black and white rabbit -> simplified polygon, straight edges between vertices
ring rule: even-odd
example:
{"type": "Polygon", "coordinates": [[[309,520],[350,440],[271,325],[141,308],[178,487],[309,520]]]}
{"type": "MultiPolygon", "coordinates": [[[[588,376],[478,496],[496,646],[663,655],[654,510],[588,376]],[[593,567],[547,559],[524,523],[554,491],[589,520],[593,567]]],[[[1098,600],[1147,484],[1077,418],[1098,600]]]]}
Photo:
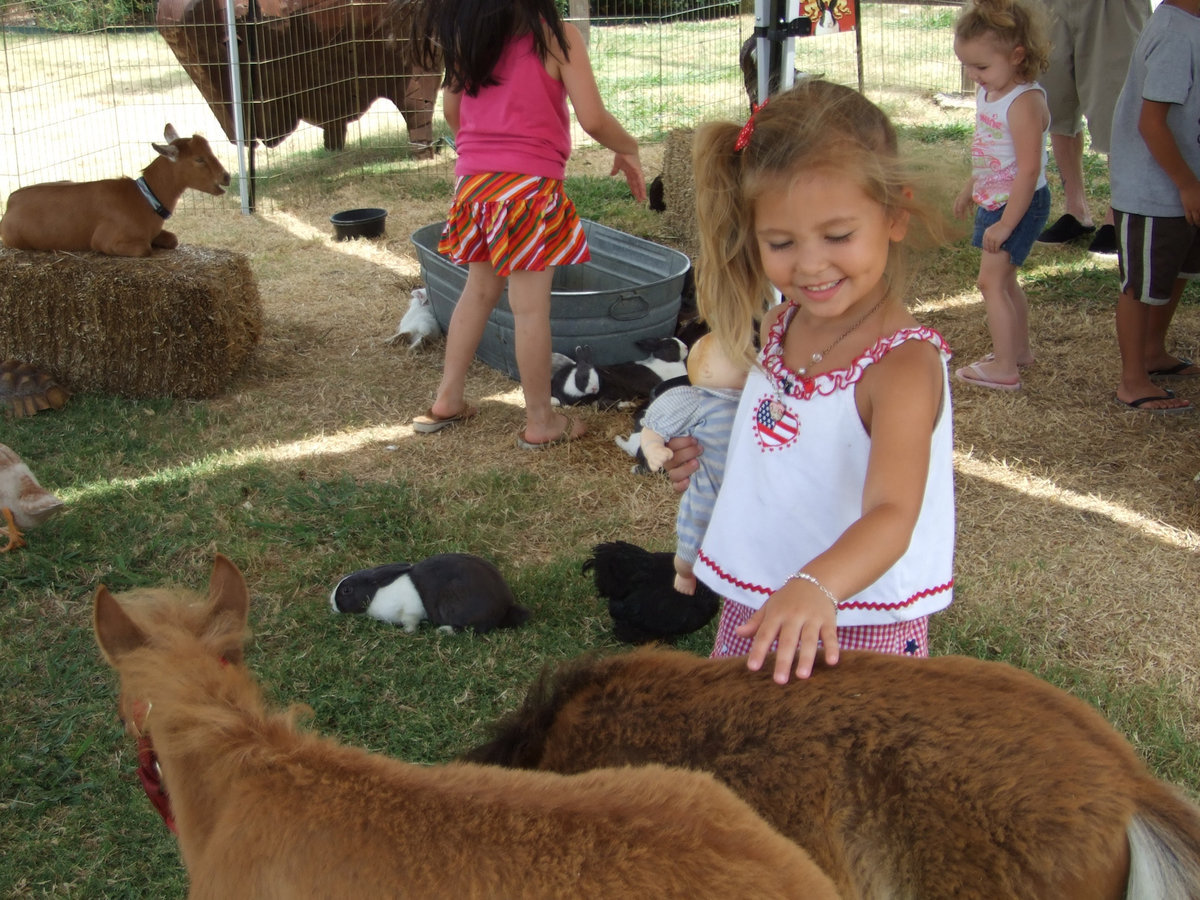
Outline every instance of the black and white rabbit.
{"type": "Polygon", "coordinates": [[[357,571],[341,579],[331,592],[330,603],[335,613],[363,613],[376,619],[401,625],[407,633],[414,633],[425,619],[446,632],[470,627],[477,633],[523,625],[530,617],[530,610],[516,603],[514,595],[497,568],[487,560],[470,554],[447,553],[431,556],[415,564],[403,563],[387,564],[357,571]]]}
{"type": "Polygon", "coordinates": [[[561,405],[593,403],[606,408],[622,406],[646,399],[660,383],[686,374],[687,345],[676,337],[640,339],[634,343],[646,356],[636,361],[598,366],[594,364],[591,348],[586,345],[577,347],[574,360],[561,354],[552,354],[551,398],[561,405]]]}
{"type": "Polygon", "coordinates": [[[551,392],[552,402],[563,406],[576,405],[594,401],[600,390],[600,377],[593,362],[590,347],[585,345],[575,347],[575,359],[560,353],[551,353],[551,392]]]}
{"type": "Polygon", "coordinates": [[[833,3],[822,0],[817,0],[817,5],[819,14],[819,18],[815,27],[815,34],[827,34],[836,33],[840,30],[833,11],[833,3]]]}
{"type": "Polygon", "coordinates": [[[621,406],[645,400],[663,382],[686,374],[687,344],[675,337],[661,338],[645,338],[636,342],[636,346],[647,355],[636,361],[598,367],[600,387],[594,402],[603,407],[621,406]]]}

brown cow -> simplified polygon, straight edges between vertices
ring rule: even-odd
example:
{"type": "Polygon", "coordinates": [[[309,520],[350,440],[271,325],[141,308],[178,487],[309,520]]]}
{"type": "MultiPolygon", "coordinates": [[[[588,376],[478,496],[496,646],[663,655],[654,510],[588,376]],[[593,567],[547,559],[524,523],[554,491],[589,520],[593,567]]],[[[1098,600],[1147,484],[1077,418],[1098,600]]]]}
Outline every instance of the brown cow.
{"type": "Polygon", "coordinates": [[[18,189],[10,195],[0,226],[0,238],[8,248],[27,250],[95,251],[114,256],[149,257],[153,248],[174,249],[178,244],[177,236],[163,227],[184,191],[190,188],[214,195],[223,194],[231,179],[201,135],[181,139],[170,123],[163,132],[167,144],[151,144],[159,155],[136,180],[128,177],[76,183],[67,181],[38,184],[18,189]]]}

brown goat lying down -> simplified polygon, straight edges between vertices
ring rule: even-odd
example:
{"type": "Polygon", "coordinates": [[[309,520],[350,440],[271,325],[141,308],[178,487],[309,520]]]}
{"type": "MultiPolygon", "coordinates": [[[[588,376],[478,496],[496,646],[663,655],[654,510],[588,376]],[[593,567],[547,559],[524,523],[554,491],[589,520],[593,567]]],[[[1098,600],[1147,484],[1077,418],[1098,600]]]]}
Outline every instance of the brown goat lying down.
{"type": "Polygon", "coordinates": [[[169,123],[163,132],[167,144],[151,144],[159,156],[152,161],[137,180],[127,177],[87,182],[55,182],[32,185],[16,190],[9,196],[0,226],[0,240],[10,249],[52,251],[95,251],[113,256],[146,257],[156,248],[172,249],[178,245],[178,238],[163,226],[187,188],[221,196],[231,179],[200,134],[182,139],[169,123]]]}
{"type": "Polygon", "coordinates": [[[476,765],[416,766],[297,731],[291,714],[270,713],[242,658],[249,598],[244,579],[232,562],[217,556],[207,599],[183,590],[142,590],[116,599],[102,585],[95,596],[94,623],[98,644],[121,678],[121,715],[132,735],[153,742],[194,898],[604,898],[837,898],[832,885],[800,849],[773,830],[729,790],[706,774],[659,767],[603,770],[576,776],[511,771],[476,765]]]}
{"type": "Polygon", "coordinates": [[[786,835],[806,849],[846,898],[1001,898],[1175,900],[1200,897],[1200,812],[1172,787],[1151,777],[1129,744],[1089,705],[1013,667],[961,657],[913,658],[847,651],[834,668],[819,664],[811,678],[781,686],[771,682],[772,662],[751,673],[742,659],[710,660],[675,651],[647,650],[605,659],[583,660],[542,676],[519,709],[495,726],[495,740],[465,755],[465,760],[573,774],[597,767],[659,763],[710,771],[728,784],[786,835]]]}

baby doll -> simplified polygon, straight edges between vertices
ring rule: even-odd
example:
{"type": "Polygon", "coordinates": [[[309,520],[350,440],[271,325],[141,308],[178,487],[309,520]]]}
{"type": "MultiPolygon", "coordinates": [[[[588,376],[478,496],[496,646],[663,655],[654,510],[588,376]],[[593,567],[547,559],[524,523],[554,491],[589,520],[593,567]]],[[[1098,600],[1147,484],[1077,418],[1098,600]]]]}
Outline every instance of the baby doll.
{"type": "Polygon", "coordinates": [[[687,356],[687,368],[690,384],[668,390],[655,399],[646,410],[640,434],[641,449],[651,472],[662,468],[673,454],[665,443],[673,437],[688,435],[697,437],[704,449],[699,470],[691,476],[688,487],[681,499],[676,521],[675,590],[692,595],[696,588],[693,566],[711,514],[724,471],[725,456],[733,420],[747,373],[746,367],[727,358],[712,335],[704,335],[694,345],[687,356]]]}

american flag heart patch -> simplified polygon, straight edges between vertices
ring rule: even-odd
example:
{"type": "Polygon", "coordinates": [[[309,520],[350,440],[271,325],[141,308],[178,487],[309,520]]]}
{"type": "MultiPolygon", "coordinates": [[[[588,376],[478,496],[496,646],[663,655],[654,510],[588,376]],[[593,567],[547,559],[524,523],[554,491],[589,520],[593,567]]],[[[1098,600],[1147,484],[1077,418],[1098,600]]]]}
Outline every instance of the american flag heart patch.
{"type": "Polygon", "coordinates": [[[777,449],[786,445],[796,438],[800,427],[799,420],[779,399],[768,395],[761,399],[756,410],[754,421],[755,434],[760,445],[767,449],[777,449]]]}

